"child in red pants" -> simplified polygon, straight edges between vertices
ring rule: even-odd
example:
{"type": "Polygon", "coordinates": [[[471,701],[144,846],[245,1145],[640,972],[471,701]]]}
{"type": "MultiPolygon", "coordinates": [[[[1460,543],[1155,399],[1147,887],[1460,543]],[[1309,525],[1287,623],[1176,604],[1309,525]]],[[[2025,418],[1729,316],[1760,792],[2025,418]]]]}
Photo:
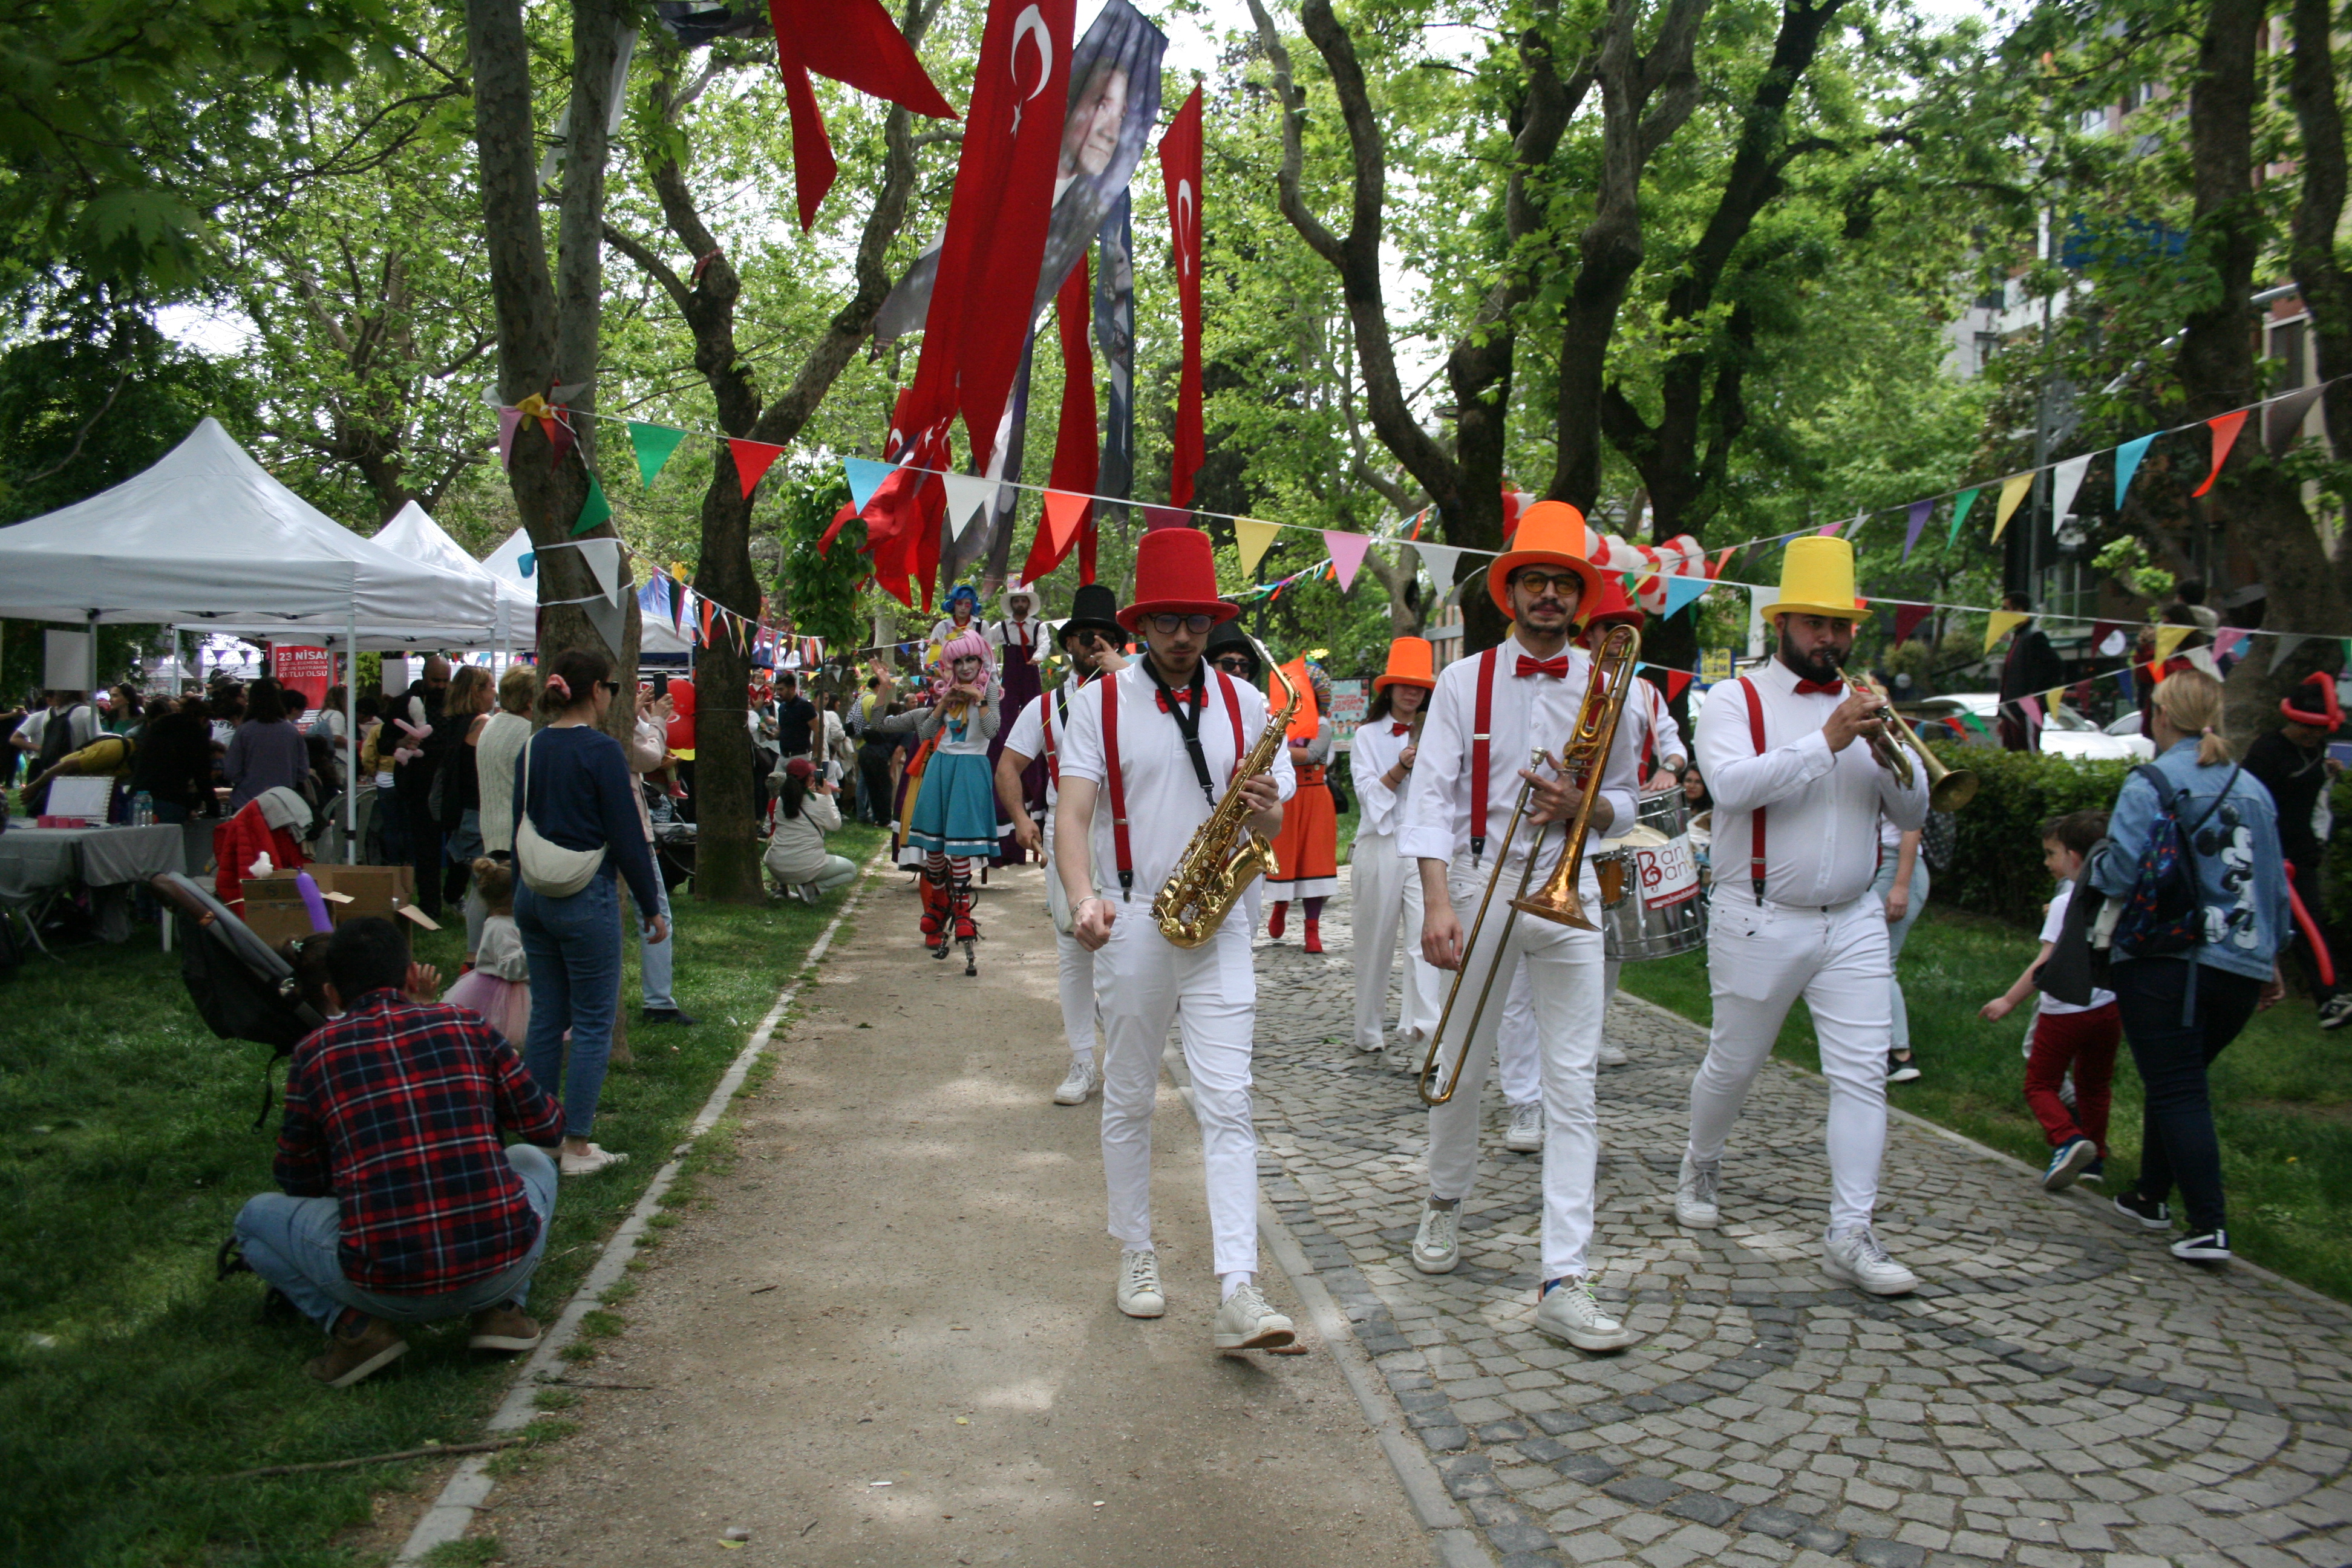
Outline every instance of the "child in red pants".
{"type": "MultiPolygon", "coordinates": [[[[2079,1181],[2102,1179],[2114,1065],[2122,1030],[2114,992],[2094,988],[2088,1005],[2072,1005],[2041,994],[2031,1037],[2024,1095],[2053,1150],[2042,1184],[2046,1191],[2059,1192],[2079,1181]],[[2061,1093],[2070,1068],[2074,1078],[2074,1105],[2070,1110],[2061,1093]]],[[[2057,892],[2046,908],[2038,955],[2006,992],[1979,1009],[1987,1020],[2001,1019],[2035,989],[2036,976],[2063,930],[2067,904],[2088,853],[2106,833],[2105,812],[2083,811],[2055,818],[2042,826],[2045,867],[2057,880],[2057,892]]]]}

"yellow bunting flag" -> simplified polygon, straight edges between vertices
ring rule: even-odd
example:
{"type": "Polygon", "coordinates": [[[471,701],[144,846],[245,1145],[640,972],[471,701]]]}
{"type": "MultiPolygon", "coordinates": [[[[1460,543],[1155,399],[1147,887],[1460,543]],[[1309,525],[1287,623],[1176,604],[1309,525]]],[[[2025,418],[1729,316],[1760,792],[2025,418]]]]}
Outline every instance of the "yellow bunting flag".
{"type": "Polygon", "coordinates": [[[2156,662],[2161,664],[2169,658],[2185,638],[2196,628],[2190,626],[2168,625],[2158,627],[2155,642],[2156,662]]]}
{"type": "Polygon", "coordinates": [[[2005,479],[1999,497],[1995,525],[1990,537],[1992,541],[1998,542],[2008,522],[2028,492],[2036,475],[2033,470],[2005,479]]]}
{"type": "Polygon", "coordinates": [[[2053,713],[2061,707],[2066,690],[2065,687],[2055,687],[2043,694],[2042,700],[2045,710],[2053,713]]]}
{"type": "Polygon", "coordinates": [[[1279,532],[1279,525],[1245,519],[1236,519],[1234,524],[1243,573],[1254,574],[1259,563],[1279,532]]]}
{"type": "Polygon", "coordinates": [[[2000,638],[2013,628],[2030,618],[2027,615],[2018,612],[2002,610],[1990,612],[1983,650],[1989,655],[2000,638]]]}

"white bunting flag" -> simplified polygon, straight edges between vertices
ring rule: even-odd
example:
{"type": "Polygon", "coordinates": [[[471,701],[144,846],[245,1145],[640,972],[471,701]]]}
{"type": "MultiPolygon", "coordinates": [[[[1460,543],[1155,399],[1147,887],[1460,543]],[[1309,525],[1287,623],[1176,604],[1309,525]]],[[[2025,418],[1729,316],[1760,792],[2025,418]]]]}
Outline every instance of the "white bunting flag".
{"type": "Polygon", "coordinates": [[[2050,514],[2055,525],[2063,525],[2093,458],[2093,454],[2063,460],[2053,468],[2053,507],[2050,514]]]}
{"type": "Polygon", "coordinates": [[[995,480],[954,473],[941,475],[946,489],[947,510],[952,538],[960,539],[985,503],[990,502],[999,487],[995,480]]]}
{"type": "Polygon", "coordinates": [[[1441,596],[1450,593],[1454,584],[1454,576],[1463,549],[1417,541],[1412,547],[1421,558],[1441,596]]]}

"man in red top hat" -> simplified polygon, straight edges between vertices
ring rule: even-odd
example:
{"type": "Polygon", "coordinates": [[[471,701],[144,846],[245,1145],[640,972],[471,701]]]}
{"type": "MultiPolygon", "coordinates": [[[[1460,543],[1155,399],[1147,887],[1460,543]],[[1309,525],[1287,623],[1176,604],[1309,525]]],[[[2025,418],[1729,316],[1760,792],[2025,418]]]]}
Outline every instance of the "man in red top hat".
{"type": "MultiPolygon", "coordinates": [[[[1541,1053],[1540,1076],[1545,1123],[1540,1273],[1535,1327],[1585,1351],[1622,1350],[1636,1337],[1598,1303],[1589,1282],[1598,1138],[1595,1080],[1601,1031],[1603,946],[1600,931],[1510,913],[1498,900],[1466,955],[1460,910],[1476,910],[1492,876],[1508,897],[1519,889],[1529,855],[1548,873],[1565,851],[1564,834],[1545,829],[1571,816],[1581,795],[1578,779],[1528,766],[1530,746],[1562,746],[1575,731],[1591,677],[1591,660],[1570,644],[1577,616],[1600,587],[1580,512],[1560,501],[1530,506],[1506,552],[1489,567],[1489,595],[1513,623],[1512,635],[1496,647],[1451,664],[1439,674],[1415,759],[1398,847],[1417,862],[1423,890],[1423,956],[1440,970],[1463,970],[1456,1007],[1441,1030],[1439,1063],[1461,1062],[1456,1092],[1429,1112],[1431,1191],[1410,1256],[1422,1273],[1449,1273],[1457,1266],[1460,1208],[1476,1181],[1481,1097],[1501,1021],[1499,1000],[1527,969],[1541,1053]],[[1523,779],[1530,787],[1528,820],[1507,846],[1503,838],[1523,779]],[[1496,995],[1469,1029],[1475,998],[1492,970],[1496,995]]],[[[1617,744],[1603,763],[1590,829],[1597,837],[1635,818],[1638,782],[1630,734],[1621,723],[1617,744]]],[[[1588,910],[1599,908],[1598,879],[1588,860],[1577,889],[1588,910]]]]}
{"type": "MultiPolygon", "coordinates": [[[[1179,1026],[1202,1139],[1209,1216],[1223,1300],[1212,1333],[1220,1352],[1286,1345],[1295,1330],[1255,1287],[1257,1176],[1249,1082],[1255,1016],[1250,921],[1245,903],[1198,947],[1178,947],[1160,933],[1150,906],[1269,721],[1265,699],[1248,684],[1207,668],[1202,656],[1212,627],[1239,613],[1217,597],[1211,542],[1199,530],[1172,526],[1146,532],[1139,549],[1133,602],[1118,613],[1118,625],[1142,637],[1146,657],[1098,679],[1073,700],[1061,757],[1054,864],[1072,908],[1076,939],[1095,954],[1096,994],[1104,1037],[1102,1138],[1111,1234],[1123,1247],[1115,1300],[1128,1316],[1156,1318],[1166,1310],[1150,1224],[1150,1130],[1161,1050],[1172,1018],[1179,1026]]],[[[1272,838],[1296,780],[1290,763],[1278,747],[1270,771],[1238,784],[1254,830],[1272,838]]]]}
{"type": "Polygon", "coordinates": [[[2280,701],[2284,726],[2255,740],[2245,753],[2244,768],[2269,789],[2275,805],[2281,849],[2293,869],[2293,887],[2312,930],[2297,930],[2294,948],[2317,1005],[2320,1026],[2333,1030],[2352,1022],[2352,993],[2335,973],[2335,957],[2345,952],[2328,928],[2319,887],[2322,849],[2332,823],[2323,826],[2329,783],[2342,768],[2326,752],[2327,739],[2341,729],[2342,714],[2334,675],[2315,671],[2280,701]],[[2319,947],[2331,955],[2327,970],[2321,969],[2319,947]]]}

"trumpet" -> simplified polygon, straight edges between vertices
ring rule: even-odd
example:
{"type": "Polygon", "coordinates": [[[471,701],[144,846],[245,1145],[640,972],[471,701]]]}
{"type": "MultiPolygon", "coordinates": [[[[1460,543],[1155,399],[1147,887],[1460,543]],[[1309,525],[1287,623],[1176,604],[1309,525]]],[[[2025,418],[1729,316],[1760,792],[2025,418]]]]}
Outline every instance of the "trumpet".
{"type": "MultiPolygon", "coordinates": [[[[1523,913],[1586,930],[1598,929],[1584,912],[1577,886],[1594,805],[1637,662],[1642,638],[1632,626],[1612,626],[1592,652],[1588,689],[1573,732],[1559,757],[1557,769],[1563,773],[1580,772],[1585,779],[1575,811],[1567,823],[1559,861],[1540,888],[1530,889],[1537,855],[1531,848],[1462,1038],[1462,1047],[1441,1074],[1439,1056],[1478,937],[1532,792],[1532,783],[1523,780],[1485,892],[1465,943],[1462,968],[1457,969],[1439,1024],[1432,1036],[1417,1082],[1422,1099],[1433,1107],[1449,1102],[1458,1087],[1463,1063],[1484,1012],[1517,918],[1523,913]]],[[[1537,751],[1531,766],[1551,761],[1549,752],[1537,751]]]]}
{"type": "Polygon", "coordinates": [[[1873,716],[1886,724],[1885,731],[1869,740],[1874,757],[1906,788],[1914,778],[1912,757],[1915,752],[1927,779],[1931,809],[1945,812],[1958,811],[1971,802],[1980,784],[1974,771],[1951,769],[1927,748],[1908,723],[1894,710],[1887,693],[1864,675],[1848,671],[1848,678],[1857,689],[1877,699],[1880,704],[1873,716]]]}

